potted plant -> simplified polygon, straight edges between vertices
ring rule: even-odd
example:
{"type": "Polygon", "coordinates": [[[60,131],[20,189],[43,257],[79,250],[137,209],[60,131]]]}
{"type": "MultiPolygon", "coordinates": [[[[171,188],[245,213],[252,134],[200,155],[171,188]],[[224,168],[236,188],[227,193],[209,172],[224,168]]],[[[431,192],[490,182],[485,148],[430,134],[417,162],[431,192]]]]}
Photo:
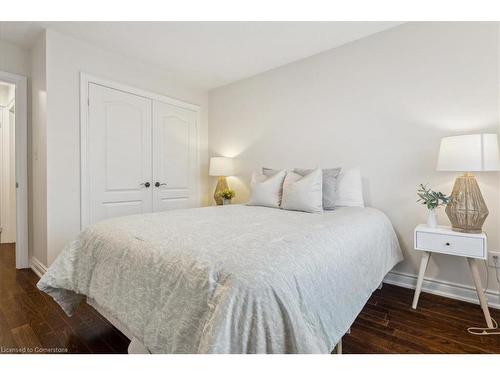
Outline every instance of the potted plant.
{"type": "Polygon", "coordinates": [[[418,198],[417,202],[427,206],[428,212],[427,225],[432,228],[435,228],[437,225],[437,209],[442,206],[446,206],[451,198],[445,195],[441,192],[434,191],[427,187],[427,185],[420,184],[417,190],[417,194],[418,198]]]}
{"type": "Polygon", "coordinates": [[[217,196],[221,198],[222,198],[223,204],[223,205],[227,205],[231,204],[231,200],[235,197],[235,193],[234,190],[228,189],[224,189],[218,193],[217,196]]]}

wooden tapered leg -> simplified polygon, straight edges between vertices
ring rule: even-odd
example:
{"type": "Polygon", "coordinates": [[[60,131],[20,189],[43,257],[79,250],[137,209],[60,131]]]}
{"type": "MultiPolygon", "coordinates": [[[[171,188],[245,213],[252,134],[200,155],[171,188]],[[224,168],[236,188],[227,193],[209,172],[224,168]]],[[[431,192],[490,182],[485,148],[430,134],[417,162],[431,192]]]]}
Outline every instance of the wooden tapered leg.
{"type": "Polygon", "coordinates": [[[415,309],[417,308],[418,301],[421,291],[423,281],[425,273],[431,253],[429,252],[423,252],[420,264],[419,272],[417,282],[416,288],[412,305],[412,308],[415,309]]]}
{"type": "Polygon", "coordinates": [[[336,349],[336,354],[342,354],[342,337],[338,343],[337,342],[336,349]]]}
{"type": "Polygon", "coordinates": [[[473,258],[467,258],[467,259],[471,273],[479,300],[488,328],[493,328],[494,326],[490,314],[486,298],[484,294],[479,272],[478,267],[478,263],[477,259],[473,258]]]}

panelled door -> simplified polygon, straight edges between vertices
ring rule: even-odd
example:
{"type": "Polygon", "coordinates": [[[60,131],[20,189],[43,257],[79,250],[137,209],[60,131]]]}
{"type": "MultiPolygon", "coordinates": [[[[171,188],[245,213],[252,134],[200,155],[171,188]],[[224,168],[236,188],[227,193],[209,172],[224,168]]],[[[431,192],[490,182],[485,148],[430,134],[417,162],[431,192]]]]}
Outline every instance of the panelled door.
{"type": "Polygon", "coordinates": [[[160,211],[177,208],[186,208],[196,206],[197,156],[197,113],[191,110],[154,100],[153,106],[153,211],[160,211]]]}
{"type": "Polygon", "coordinates": [[[86,201],[82,201],[83,217],[88,218],[81,222],[84,226],[107,218],[179,208],[195,207],[198,203],[197,184],[198,179],[197,128],[197,111],[93,83],[89,83],[88,90],[89,101],[84,160],[82,157],[82,171],[85,182],[82,187],[86,201]]]}
{"type": "Polygon", "coordinates": [[[111,217],[150,212],[152,211],[152,100],[133,94],[90,83],[89,88],[89,100],[87,146],[87,172],[89,195],[88,209],[90,224],[111,217]]]}

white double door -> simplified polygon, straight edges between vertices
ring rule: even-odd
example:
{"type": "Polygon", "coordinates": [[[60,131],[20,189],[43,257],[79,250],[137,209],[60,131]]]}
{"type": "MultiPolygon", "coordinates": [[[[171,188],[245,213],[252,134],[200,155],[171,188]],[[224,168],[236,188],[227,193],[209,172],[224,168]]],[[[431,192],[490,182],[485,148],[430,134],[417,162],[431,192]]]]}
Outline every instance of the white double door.
{"type": "Polygon", "coordinates": [[[89,197],[89,222],[94,223],[105,218],[196,206],[197,201],[197,113],[192,110],[96,84],[89,83],[87,151],[87,162],[89,197]]]}

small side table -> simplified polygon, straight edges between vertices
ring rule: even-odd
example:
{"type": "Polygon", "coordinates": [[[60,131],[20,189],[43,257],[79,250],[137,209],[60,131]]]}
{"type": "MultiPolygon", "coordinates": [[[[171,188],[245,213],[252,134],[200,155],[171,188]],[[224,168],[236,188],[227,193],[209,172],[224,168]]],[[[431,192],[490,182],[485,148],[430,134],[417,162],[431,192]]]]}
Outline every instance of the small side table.
{"type": "Polygon", "coordinates": [[[422,255],[416,288],[413,301],[412,308],[416,310],[421,290],[423,281],[428,262],[432,253],[438,253],[456,256],[466,257],[482,310],[488,327],[493,328],[493,323],[490,315],[486,298],[484,294],[479,272],[478,264],[478,260],[482,260],[487,259],[487,237],[485,233],[476,234],[464,233],[452,231],[450,227],[442,226],[431,228],[423,224],[416,227],[414,234],[414,246],[416,250],[422,251],[422,255]]]}

